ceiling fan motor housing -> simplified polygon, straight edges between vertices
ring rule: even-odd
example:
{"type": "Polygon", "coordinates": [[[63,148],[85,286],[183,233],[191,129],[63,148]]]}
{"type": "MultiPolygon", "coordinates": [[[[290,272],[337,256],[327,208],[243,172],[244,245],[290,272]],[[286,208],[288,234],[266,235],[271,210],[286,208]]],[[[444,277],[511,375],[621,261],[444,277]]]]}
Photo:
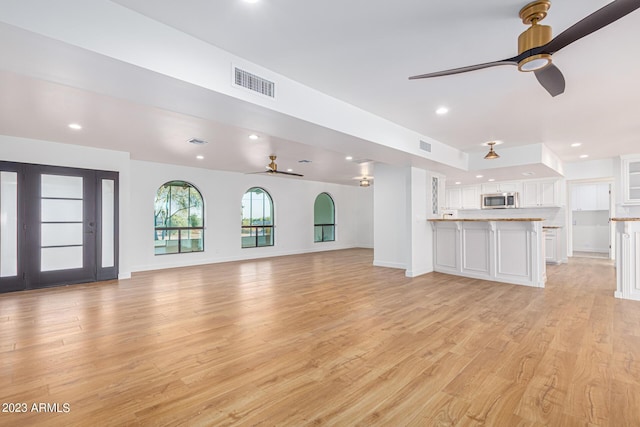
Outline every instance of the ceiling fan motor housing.
{"type": "MultiPolygon", "coordinates": [[[[541,0],[530,3],[520,11],[520,17],[526,25],[532,26],[519,35],[518,42],[518,55],[522,53],[547,44],[552,40],[552,30],[550,26],[543,25],[539,25],[538,22],[546,17],[551,2],[545,0],[541,0]]],[[[540,54],[533,55],[523,59],[518,65],[519,71],[534,71],[543,67],[551,63],[551,54],[540,54]],[[534,63],[526,65],[534,60],[534,63]]]]}

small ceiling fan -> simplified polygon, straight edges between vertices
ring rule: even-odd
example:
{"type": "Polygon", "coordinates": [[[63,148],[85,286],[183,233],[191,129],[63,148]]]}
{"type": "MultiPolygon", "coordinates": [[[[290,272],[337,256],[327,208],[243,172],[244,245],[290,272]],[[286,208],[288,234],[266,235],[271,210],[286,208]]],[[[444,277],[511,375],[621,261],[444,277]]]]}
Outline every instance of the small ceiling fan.
{"type": "Polygon", "coordinates": [[[272,161],[266,166],[266,170],[264,171],[256,172],[252,172],[255,174],[259,173],[276,174],[280,174],[294,176],[303,177],[304,175],[296,173],[283,171],[279,171],[277,168],[277,164],[275,163],[276,157],[276,155],[270,155],[269,158],[272,161]]]}
{"type": "Polygon", "coordinates": [[[554,97],[564,92],[565,86],[565,80],[561,72],[552,62],[551,55],[570,44],[610,24],[632,12],[640,7],[640,0],[615,0],[570,27],[552,39],[551,27],[537,23],[546,17],[551,4],[549,0],[539,0],[530,3],[521,9],[519,15],[525,25],[532,25],[518,37],[518,55],[507,59],[409,77],[410,80],[451,75],[502,65],[517,65],[519,71],[534,73],[539,83],[554,97]]]}

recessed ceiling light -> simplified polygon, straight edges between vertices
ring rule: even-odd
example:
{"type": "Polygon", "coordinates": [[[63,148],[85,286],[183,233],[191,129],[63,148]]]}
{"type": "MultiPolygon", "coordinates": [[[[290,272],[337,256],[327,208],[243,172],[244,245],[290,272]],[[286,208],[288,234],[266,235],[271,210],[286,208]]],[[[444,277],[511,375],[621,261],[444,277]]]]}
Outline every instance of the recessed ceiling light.
{"type": "Polygon", "coordinates": [[[247,3],[253,4],[258,2],[260,0],[243,0],[247,3]]]}
{"type": "Polygon", "coordinates": [[[249,134],[249,139],[252,140],[258,140],[259,138],[259,136],[255,134],[251,134],[250,136],[249,134]]]}
{"type": "Polygon", "coordinates": [[[68,125],[68,127],[74,130],[81,130],[82,128],[83,127],[79,124],[75,123],[72,123],[68,125]]]}
{"type": "Polygon", "coordinates": [[[353,157],[351,156],[346,156],[345,159],[351,161],[349,160],[353,160],[353,157]]]}
{"type": "Polygon", "coordinates": [[[441,106],[436,110],[436,114],[441,115],[447,114],[449,110],[447,107],[441,106]]]}
{"type": "Polygon", "coordinates": [[[205,159],[204,158],[204,156],[202,155],[198,155],[195,157],[199,160],[205,159]]]}
{"type": "Polygon", "coordinates": [[[579,156],[580,158],[585,159],[583,158],[587,158],[590,156],[587,154],[583,154],[579,156]]]}
{"type": "Polygon", "coordinates": [[[575,142],[577,143],[573,143],[572,142],[571,147],[579,147],[583,144],[579,142],[575,142]]]}
{"type": "Polygon", "coordinates": [[[287,168],[287,172],[293,172],[293,169],[289,168],[288,170],[287,168]]]}
{"type": "Polygon", "coordinates": [[[456,185],[460,185],[462,183],[460,181],[456,181],[455,183],[456,185]]]}
{"type": "Polygon", "coordinates": [[[483,175],[476,175],[476,178],[483,178],[483,175]]]}
{"type": "Polygon", "coordinates": [[[487,180],[490,182],[494,182],[496,180],[492,178],[487,180]]]}

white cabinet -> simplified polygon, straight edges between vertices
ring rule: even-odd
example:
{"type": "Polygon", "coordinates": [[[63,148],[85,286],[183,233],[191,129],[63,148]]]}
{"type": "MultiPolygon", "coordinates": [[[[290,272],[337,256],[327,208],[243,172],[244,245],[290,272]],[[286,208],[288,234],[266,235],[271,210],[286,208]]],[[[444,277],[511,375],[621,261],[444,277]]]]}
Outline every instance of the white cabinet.
{"type": "Polygon", "coordinates": [[[561,252],[561,248],[560,244],[561,242],[559,234],[558,229],[554,228],[544,228],[545,244],[545,259],[546,263],[551,264],[560,264],[562,259],[561,252]]]}
{"type": "Polygon", "coordinates": [[[462,205],[461,190],[460,186],[455,188],[446,188],[446,198],[445,205],[446,205],[445,209],[460,209],[462,205]]]}
{"type": "Polygon", "coordinates": [[[623,198],[624,204],[640,204],[640,155],[634,155],[632,156],[622,156],[622,176],[623,198]]]}
{"type": "Polygon", "coordinates": [[[470,186],[454,187],[446,189],[446,209],[480,209],[480,188],[476,185],[472,185],[470,186]]]}
{"type": "Polygon", "coordinates": [[[490,183],[486,183],[481,185],[481,194],[499,193],[512,192],[516,192],[520,193],[522,190],[522,184],[519,182],[494,182],[490,183]]]}
{"type": "Polygon", "coordinates": [[[609,184],[605,183],[596,183],[592,184],[582,184],[574,186],[572,190],[572,210],[577,211],[586,211],[609,210],[609,184]]]}
{"type": "Polygon", "coordinates": [[[556,180],[546,180],[544,181],[525,181],[523,184],[523,189],[520,207],[557,207],[561,205],[560,200],[559,182],[556,180]]]}
{"type": "Polygon", "coordinates": [[[480,190],[479,186],[466,186],[462,187],[462,209],[481,209],[480,190]]]}

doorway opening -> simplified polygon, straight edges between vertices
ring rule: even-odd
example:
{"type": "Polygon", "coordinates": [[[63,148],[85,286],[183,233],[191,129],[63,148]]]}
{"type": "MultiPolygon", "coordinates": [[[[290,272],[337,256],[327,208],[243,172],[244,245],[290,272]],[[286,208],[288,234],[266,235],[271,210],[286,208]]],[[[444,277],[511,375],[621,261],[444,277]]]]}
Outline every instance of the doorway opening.
{"type": "Polygon", "coordinates": [[[610,221],[612,215],[613,197],[612,189],[613,181],[605,180],[571,182],[569,186],[570,191],[568,215],[569,223],[569,256],[608,259],[614,259],[615,256],[612,243],[614,230],[610,221]]]}

